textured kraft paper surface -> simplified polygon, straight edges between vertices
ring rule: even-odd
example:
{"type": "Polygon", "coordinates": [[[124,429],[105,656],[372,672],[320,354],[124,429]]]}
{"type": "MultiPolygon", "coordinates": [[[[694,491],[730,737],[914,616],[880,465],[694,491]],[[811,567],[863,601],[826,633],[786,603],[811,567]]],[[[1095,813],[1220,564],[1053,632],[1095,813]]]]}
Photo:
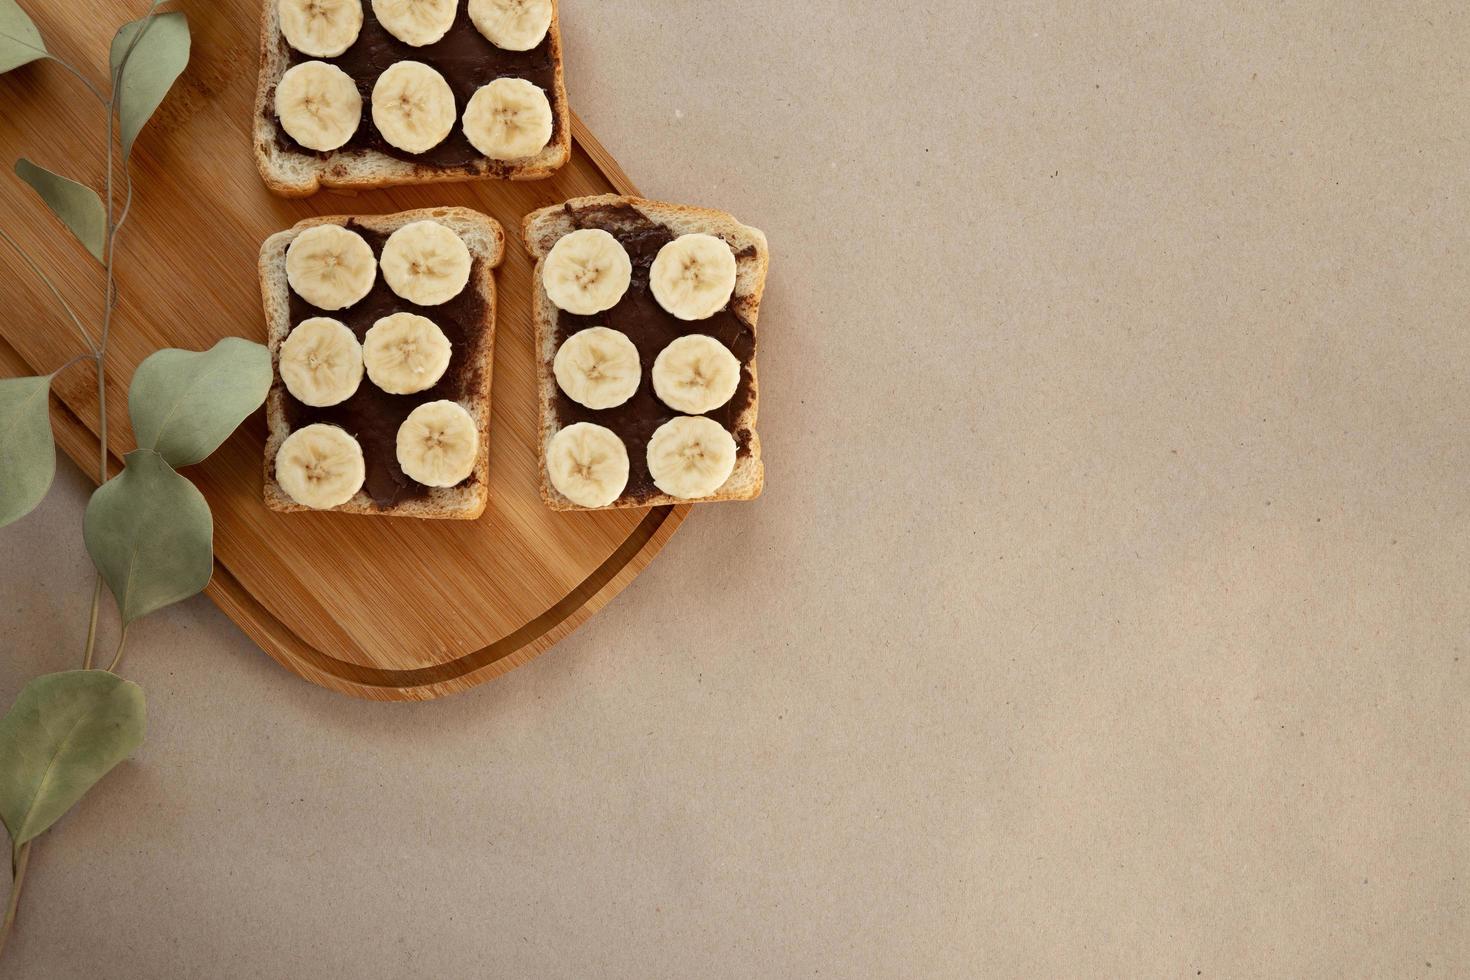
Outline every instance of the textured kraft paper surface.
{"type": "MultiPolygon", "coordinates": [[[[725,208],[769,234],[774,261],[761,319],[761,431],[770,479],[760,501],[698,510],[631,588],[562,644],[506,677],[454,699],[421,705],[360,703],[305,684],[270,661],[203,598],[140,622],[124,670],[148,691],[150,724],[145,746],[37,844],[6,975],[49,978],[756,977],[1470,977],[1470,713],[1470,9],[1460,3],[699,3],[566,3],[563,14],[571,102],[647,195],[725,208]]],[[[0,535],[0,696],[78,659],[91,583],[78,523],[87,481],[65,461],[46,505],[0,535]]],[[[9,290],[35,289],[9,257],[9,290]]],[[[45,85],[69,83],[58,67],[35,67],[45,85]]]]}

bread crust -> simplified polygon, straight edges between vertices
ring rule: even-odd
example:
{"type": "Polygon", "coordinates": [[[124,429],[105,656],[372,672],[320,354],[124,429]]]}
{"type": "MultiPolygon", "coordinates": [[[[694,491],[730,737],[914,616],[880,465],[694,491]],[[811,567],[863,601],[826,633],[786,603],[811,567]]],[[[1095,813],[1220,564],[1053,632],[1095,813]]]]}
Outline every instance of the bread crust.
{"type": "Polygon", "coordinates": [[[729,212],[613,194],[579,197],[529,213],[523,220],[522,237],[535,262],[533,316],[535,320],[541,443],[538,456],[541,498],[551,509],[559,511],[604,510],[754,499],[764,488],[764,468],[756,425],[759,405],[758,356],[751,359],[750,403],[736,420],[736,429],[750,430],[749,454],[739,458],[729,479],[713,494],[699,498],[680,498],[665,494],[635,500],[624,496],[603,507],[591,508],[575,504],[553,487],[546,466],[546,447],[559,430],[553,406],[557,388],[553,368],[556,350],[555,331],[559,311],[546,294],[541,276],[544,258],[558,239],[574,229],[565,209],[629,204],[649,219],[669,227],[675,234],[701,232],[717,236],[729,243],[737,258],[737,279],[730,306],[751,325],[759,349],[758,317],[769,265],[769,247],[763,231],[740,223],[729,212]]]}
{"type": "Polygon", "coordinates": [[[288,67],[289,51],[280,30],[276,0],[262,0],[259,72],[254,114],[254,151],[261,177],[272,192],[284,197],[306,197],[322,189],[370,189],[401,185],[493,179],[534,180],[549,178],[570,159],[571,119],[564,79],[558,0],[552,0],[552,17],[548,35],[554,67],[554,91],[547,93],[556,122],[555,137],[537,156],[514,162],[482,160],[475,173],[459,168],[446,169],[400,159],[372,149],[337,150],[323,157],[280,148],[276,140],[278,126],[272,102],[276,85],[288,67]]]}
{"type": "Polygon", "coordinates": [[[477,276],[465,287],[479,289],[487,313],[479,347],[463,354],[482,363],[480,388],[469,400],[459,402],[475,420],[478,436],[478,451],[471,482],[447,488],[427,488],[426,495],[381,509],[363,489],[346,503],[325,512],[436,519],[474,519],[480,517],[488,502],[489,431],[496,306],[494,271],[504,256],[505,235],[499,223],[491,217],[464,207],[436,207],[382,215],[355,216],[339,215],[307,219],[266,239],[259,252],[258,269],[266,320],[267,343],[272,357],[273,383],[266,400],[267,436],[264,453],[264,501],[267,508],[277,512],[321,511],[298,504],[281,488],[275,477],[274,460],[281,444],[290,432],[285,413],[287,393],[279,371],[279,347],[290,331],[289,290],[285,270],[285,253],[290,242],[307,227],[352,221],[386,234],[416,220],[436,220],[451,228],[465,240],[474,258],[480,259],[477,276]]]}

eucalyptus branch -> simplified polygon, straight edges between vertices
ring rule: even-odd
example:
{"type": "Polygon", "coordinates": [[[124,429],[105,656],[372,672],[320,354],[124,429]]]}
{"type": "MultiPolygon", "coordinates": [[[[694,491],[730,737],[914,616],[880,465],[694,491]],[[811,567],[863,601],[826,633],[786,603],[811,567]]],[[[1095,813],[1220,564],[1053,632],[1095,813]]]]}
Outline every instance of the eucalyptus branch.
{"type": "Polygon", "coordinates": [[[265,399],[272,380],[271,356],[263,345],[227,337],[208,351],[164,350],[145,359],[134,372],[127,399],[139,451],[127,454],[118,476],[109,479],[109,424],[106,359],[119,296],[115,249],[134,200],[129,155],[138,134],[189,61],[188,22],[181,14],[155,15],[167,0],[151,0],[145,16],[124,26],[114,38],[107,96],[70,65],[46,52],[38,31],[13,0],[2,0],[27,39],[0,34],[0,59],[14,67],[48,56],[76,75],[106,109],[105,183],[101,193],[32,164],[17,169],[64,224],[100,259],[105,271],[100,321],[96,338],[37,264],[3,229],[2,237],[49,288],[88,345],[89,353],[73,357],[50,375],[0,380],[0,526],[12,522],[38,506],[55,471],[55,438],[48,410],[48,395],[54,375],[80,360],[93,360],[98,401],[98,488],[90,495],[83,524],[83,539],[98,573],[93,592],[81,669],[45,674],[27,684],[0,723],[0,812],[12,843],[12,887],[0,935],[0,952],[11,932],[32,845],[103,776],[142,744],[146,725],[143,689],[118,677],[132,621],[206,588],[212,571],[212,517],[205,497],[176,469],[206,459],[265,399]],[[114,654],[105,670],[95,669],[103,584],[116,600],[120,623],[114,654]],[[148,71],[127,72],[133,54],[147,61],[148,71]]]}
{"type": "MultiPolygon", "coordinates": [[[[114,270],[117,235],[131,207],[132,187],[130,168],[125,158],[121,165],[127,188],[124,207],[119,218],[114,221],[114,123],[117,117],[116,107],[126,66],[136,46],[152,25],[155,12],[165,0],[154,0],[139,30],[135,32],[111,77],[112,91],[106,103],[108,113],[105,148],[106,160],[106,178],[105,191],[107,230],[105,250],[105,281],[101,338],[97,348],[97,380],[99,415],[99,450],[98,479],[100,484],[108,480],[108,434],[105,359],[117,293],[114,270]]],[[[95,649],[96,625],[100,604],[103,580],[100,570],[96,577],[89,619],[88,636],[84,652],[84,670],[91,667],[95,649]]],[[[121,640],[114,664],[122,657],[121,640]]],[[[126,638],[126,626],[121,638],[126,638]]]]}
{"type": "MultiPolygon", "coordinates": [[[[153,24],[156,11],[167,0],[153,0],[139,29],[134,33],[111,75],[111,94],[106,103],[107,109],[105,202],[107,225],[105,250],[105,280],[101,337],[97,349],[97,382],[99,413],[99,450],[98,477],[99,485],[108,479],[108,432],[105,359],[117,294],[114,271],[117,236],[130,211],[132,200],[132,185],[130,167],[126,158],[120,162],[126,185],[125,201],[121,214],[114,221],[114,123],[118,115],[117,106],[125,71],[134,50],[153,24]]],[[[103,579],[99,570],[96,579],[89,618],[88,636],[84,652],[84,669],[91,668],[95,647],[96,625],[100,604],[103,579]]],[[[121,640],[113,665],[122,657],[121,640]]],[[[121,639],[126,638],[126,626],[121,639]]]]}

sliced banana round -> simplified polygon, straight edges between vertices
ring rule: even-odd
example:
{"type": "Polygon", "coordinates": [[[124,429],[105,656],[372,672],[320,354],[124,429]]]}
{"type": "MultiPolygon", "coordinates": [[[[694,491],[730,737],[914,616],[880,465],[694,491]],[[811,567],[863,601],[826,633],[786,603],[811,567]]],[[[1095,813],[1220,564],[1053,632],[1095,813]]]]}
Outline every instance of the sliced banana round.
{"type": "Polygon", "coordinates": [[[372,93],[372,117],[374,125],[387,142],[400,149],[413,153],[425,152],[440,143],[451,131],[457,118],[453,92],[444,77],[432,67],[416,61],[401,61],[392,65],[377,78],[372,93]]]}
{"type": "Polygon", "coordinates": [[[703,416],[680,416],[661,425],[654,433],[647,447],[647,464],[656,486],[667,494],[684,499],[705,497],[717,491],[732,473],[736,460],[736,443],[730,433],[715,421],[703,416]]]}
{"type": "Polygon", "coordinates": [[[404,225],[389,236],[382,250],[380,261],[385,281],[395,294],[417,305],[434,306],[447,302],[466,288],[473,261],[467,245],[452,229],[434,220],[420,220],[404,225]]]}
{"type": "Polygon", "coordinates": [[[350,398],[358,389],[364,370],[364,352],[353,331],[340,321],[324,317],[311,317],[298,324],[281,344],[279,352],[279,371],[285,386],[292,396],[307,406],[322,407],[336,405],[350,398]]]}
{"type": "Polygon", "coordinates": [[[316,60],[294,65],[283,74],[275,92],[275,110],[282,127],[291,138],[306,148],[319,151],[334,150],[346,143],[356,131],[361,117],[362,99],[352,78],[334,65],[316,60]]]}
{"type": "Polygon", "coordinates": [[[700,233],[682,235],[662,247],[652,263],[650,271],[650,288],[655,298],[667,312],[683,320],[698,320],[708,318],[723,308],[728,302],[735,286],[737,269],[734,255],[727,243],[716,236],[700,233]]]}
{"type": "Polygon", "coordinates": [[[279,447],[275,462],[276,481],[292,500],[304,506],[319,509],[336,507],[350,500],[362,486],[365,478],[365,463],[360,443],[351,435],[335,425],[317,423],[303,427],[290,434],[279,447]]]}
{"type": "Polygon", "coordinates": [[[590,409],[607,409],[623,404],[637,391],[641,378],[641,364],[637,348],[624,333],[604,327],[591,327],[572,335],[559,347],[554,360],[554,373],[559,387],[572,400],[590,409]]]}
{"type": "Polygon", "coordinates": [[[552,110],[546,94],[541,88],[523,78],[501,77],[479,88],[470,98],[463,115],[463,131],[470,143],[486,157],[497,160],[518,160],[536,155],[550,142],[553,125],[552,110]]]}
{"type": "Polygon", "coordinates": [[[591,423],[579,422],[560,429],[548,443],[546,455],[547,473],[553,486],[573,503],[586,507],[601,507],[611,503],[621,495],[627,483],[629,472],[629,457],[623,441],[610,429],[591,423]]]}
{"type": "Polygon", "coordinates": [[[471,474],[477,461],[478,433],[474,418],[458,403],[446,399],[424,403],[412,411],[398,429],[396,441],[396,454],[400,466],[411,479],[430,487],[449,487],[461,482],[471,474]]]}
{"type": "Polygon", "coordinates": [[[441,329],[432,320],[413,313],[400,312],[378,319],[365,335],[362,346],[362,358],[371,381],[384,391],[393,394],[410,394],[431,388],[442,378],[451,360],[451,344],[441,329]]]}
{"type": "Polygon", "coordinates": [[[309,56],[319,58],[335,57],[345,52],[357,39],[363,22],[363,13],[360,0],[278,0],[277,7],[281,33],[292,48],[309,56]]]}
{"type": "Polygon", "coordinates": [[[609,233],[600,229],[579,229],[563,236],[552,246],[543,263],[542,278],[548,297],[560,310],[579,315],[589,315],[610,309],[621,300],[631,281],[632,262],[623,246],[609,233]]]}
{"type": "Polygon", "coordinates": [[[552,0],[469,0],[468,11],[470,18],[478,30],[497,47],[507,50],[526,51],[536,47],[546,35],[552,19],[552,0]]]}
{"type": "Polygon", "coordinates": [[[417,47],[431,44],[443,38],[453,23],[458,0],[372,0],[372,9],[378,21],[391,34],[406,44],[417,47]]]}
{"type": "Polygon", "coordinates": [[[740,362],[731,351],[715,338],[699,333],[678,338],[665,347],[655,359],[651,373],[655,394],[667,405],[679,411],[692,415],[708,412],[727,403],[737,390],[741,374],[740,362]]]}
{"type": "Polygon", "coordinates": [[[305,229],[289,244],[286,255],[286,270],[289,286],[309,304],[324,310],[337,310],[353,305],[368,294],[375,280],[377,264],[371,249],[361,236],[339,225],[323,224],[305,229]]]}

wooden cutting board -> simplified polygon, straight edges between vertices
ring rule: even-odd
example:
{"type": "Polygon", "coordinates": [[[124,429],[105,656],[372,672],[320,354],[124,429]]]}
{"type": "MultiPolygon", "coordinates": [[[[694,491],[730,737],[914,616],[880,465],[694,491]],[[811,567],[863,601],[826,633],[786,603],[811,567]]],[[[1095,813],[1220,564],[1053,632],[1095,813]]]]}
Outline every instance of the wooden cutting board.
{"type": "MultiPolygon", "coordinates": [[[[207,592],[272,658],[311,681],[348,694],[377,700],[422,700],[466,689],[517,666],[558,641],[617,594],[652,560],[687,514],[688,507],[557,515],[542,505],[537,489],[537,417],[529,259],[518,234],[524,213],[577,195],[637,191],[613,160],[576,119],[572,161],[551,180],[521,183],[492,182],[372,191],[353,196],[325,192],[299,202],[277,199],[265,189],[255,169],[251,140],[260,0],[223,0],[184,5],[194,34],[191,64],[136,145],[133,161],[136,195],[118,254],[119,303],[108,359],[109,449],[115,464],[134,444],[126,414],[126,386],[137,363],[158,347],[207,348],[226,335],[265,341],[255,262],[262,239],[310,215],[382,213],[435,205],[465,205],[495,216],[507,230],[507,252],[497,276],[499,303],[493,386],[489,507],[478,521],[428,521],[267,512],[261,502],[264,419],[259,413],[206,463],[185,471],[204,492],[215,514],[215,574],[207,592]]],[[[105,118],[74,78],[58,65],[41,61],[0,77],[6,111],[0,115],[0,142],[7,158],[22,157],[101,188],[105,118]]],[[[8,249],[0,257],[6,276],[7,315],[0,318],[0,374],[47,373],[85,348],[41,284],[8,249]]],[[[85,316],[97,319],[102,271],[18,178],[0,178],[5,225],[85,316]]],[[[50,47],[102,85],[111,34],[145,5],[114,2],[88,5],[26,4],[50,47]]],[[[57,379],[52,412],[60,445],[94,475],[98,449],[95,379],[79,364],[57,379]]]]}

